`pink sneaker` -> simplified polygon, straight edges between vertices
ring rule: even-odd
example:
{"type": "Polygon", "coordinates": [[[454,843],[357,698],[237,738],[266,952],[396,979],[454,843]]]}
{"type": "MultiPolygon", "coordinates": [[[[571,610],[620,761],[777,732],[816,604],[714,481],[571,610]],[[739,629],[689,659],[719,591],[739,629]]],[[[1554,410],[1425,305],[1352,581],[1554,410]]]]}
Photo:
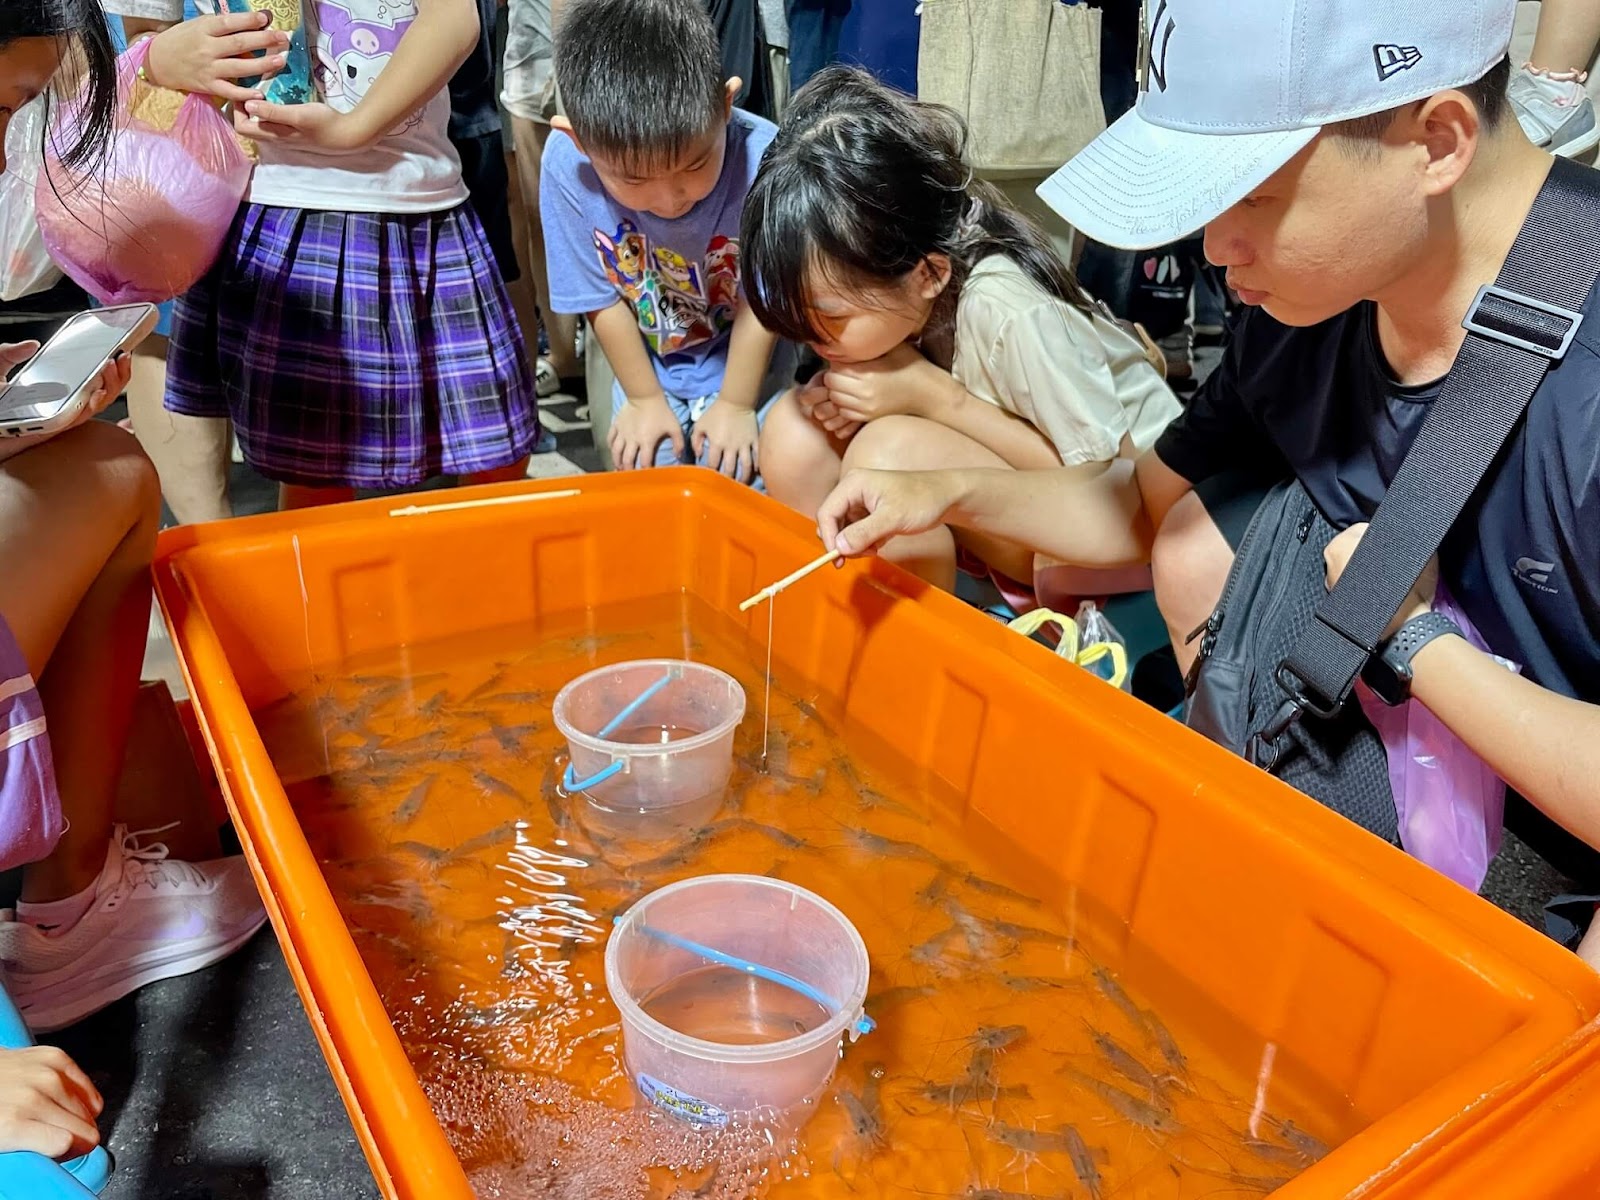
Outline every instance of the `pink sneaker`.
{"type": "Polygon", "coordinates": [[[92,907],[75,925],[63,931],[46,933],[6,912],[0,914],[0,956],[6,987],[32,1031],[49,1032],[74,1024],[150,982],[187,974],[218,962],[242,946],[265,923],[266,915],[244,859],[235,857],[193,864],[168,859],[165,844],[139,845],[140,837],[160,830],[131,832],[118,824],[113,835],[92,907]]]}

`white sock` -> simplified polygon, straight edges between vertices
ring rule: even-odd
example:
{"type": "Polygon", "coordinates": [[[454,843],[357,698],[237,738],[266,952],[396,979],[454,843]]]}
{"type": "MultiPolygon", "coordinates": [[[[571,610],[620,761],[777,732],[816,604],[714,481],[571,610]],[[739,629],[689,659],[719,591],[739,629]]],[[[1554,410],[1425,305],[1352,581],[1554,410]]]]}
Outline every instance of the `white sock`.
{"type": "Polygon", "coordinates": [[[80,892],[60,900],[39,903],[22,901],[16,905],[17,920],[33,925],[46,933],[61,933],[75,926],[93,906],[99,881],[97,879],[80,892]]]}

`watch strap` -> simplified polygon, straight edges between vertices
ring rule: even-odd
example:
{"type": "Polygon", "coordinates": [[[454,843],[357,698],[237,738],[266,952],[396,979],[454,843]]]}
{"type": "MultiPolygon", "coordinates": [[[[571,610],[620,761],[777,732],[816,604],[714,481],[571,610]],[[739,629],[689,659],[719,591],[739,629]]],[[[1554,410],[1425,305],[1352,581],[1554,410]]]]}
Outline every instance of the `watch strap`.
{"type": "Polygon", "coordinates": [[[1452,619],[1441,613],[1431,611],[1410,619],[1387,641],[1380,647],[1380,660],[1401,679],[1409,680],[1411,673],[1411,663],[1421,649],[1439,637],[1453,634],[1460,637],[1462,631],[1452,619]]]}

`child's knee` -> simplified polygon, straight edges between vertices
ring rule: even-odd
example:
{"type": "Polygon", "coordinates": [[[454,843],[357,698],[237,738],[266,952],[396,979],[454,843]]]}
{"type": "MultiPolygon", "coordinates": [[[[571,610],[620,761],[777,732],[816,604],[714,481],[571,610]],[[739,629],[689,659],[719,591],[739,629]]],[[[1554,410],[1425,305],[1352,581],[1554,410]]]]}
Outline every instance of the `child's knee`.
{"type": "Polygon", "coordinates": [[[768,491],[775,498],[787,503],[792,495],[812,489],[819,473],[838,472],[838,457],[823,434],[799,409],[794,388],[774,401],[763,422],[758,442],[758,454],[762,476],[768,491]]]}
{"type": "Polygon", "coordinates": [[[920,469],[921,448],[925,444],[918,434],[925,426],[920,418],[896,415],[878,418],[862,427],[851,441],[845,453],[844,465],[848,469],[909,470],[920,469]]]}
{"type": "Polygon", "coordinates": [[[152,531],[159,526],[161,499],[160,481],[153,463],[132,434],[110,422],[92,420],[61,436],[61,440],[69,443],[76,461],[90,470],[100,480],[105,493],[102,511],[116,514],[128,528],[148,527],[152,531]]]}

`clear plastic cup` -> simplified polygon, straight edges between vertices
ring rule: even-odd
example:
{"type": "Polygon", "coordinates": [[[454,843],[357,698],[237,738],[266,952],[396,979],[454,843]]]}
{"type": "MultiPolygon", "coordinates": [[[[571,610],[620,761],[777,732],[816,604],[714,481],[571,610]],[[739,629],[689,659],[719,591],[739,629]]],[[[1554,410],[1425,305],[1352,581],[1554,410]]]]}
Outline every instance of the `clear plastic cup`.
{"type": "Polygon", "coordinates": [[[700,1127],[720,1127],[737,1117],[795,1129],[807,1119],[832,1076],[846,1035],[853,1041],[869,1024],[862,1014],[870,966],[864,941],[843,913],[821,897],[785,881],[753,875],[712,875],[681,881],[644,896],[619,919],[605,950],[606,982],[621,1019],[625,1062],[643,1101],[700,1127]],[[792,977],[830,1001],[827,1005],[782,985],[722,966],[671,942],[678,937],[792,977]]]}
{"type": "Polygon", "coordinates": [[[730,675],[700,663],[663,659],[625,662],[591,671],[570,682],[558,693],[553,706],[554,721],[567,741],[570,760],[563,782],[568,793],[583,795],[590,809],[588,819],[609,833],[653,836],[707,823],[723,803],[732,769],[732,737],[747,708],[744,691],[730,675]]]}

